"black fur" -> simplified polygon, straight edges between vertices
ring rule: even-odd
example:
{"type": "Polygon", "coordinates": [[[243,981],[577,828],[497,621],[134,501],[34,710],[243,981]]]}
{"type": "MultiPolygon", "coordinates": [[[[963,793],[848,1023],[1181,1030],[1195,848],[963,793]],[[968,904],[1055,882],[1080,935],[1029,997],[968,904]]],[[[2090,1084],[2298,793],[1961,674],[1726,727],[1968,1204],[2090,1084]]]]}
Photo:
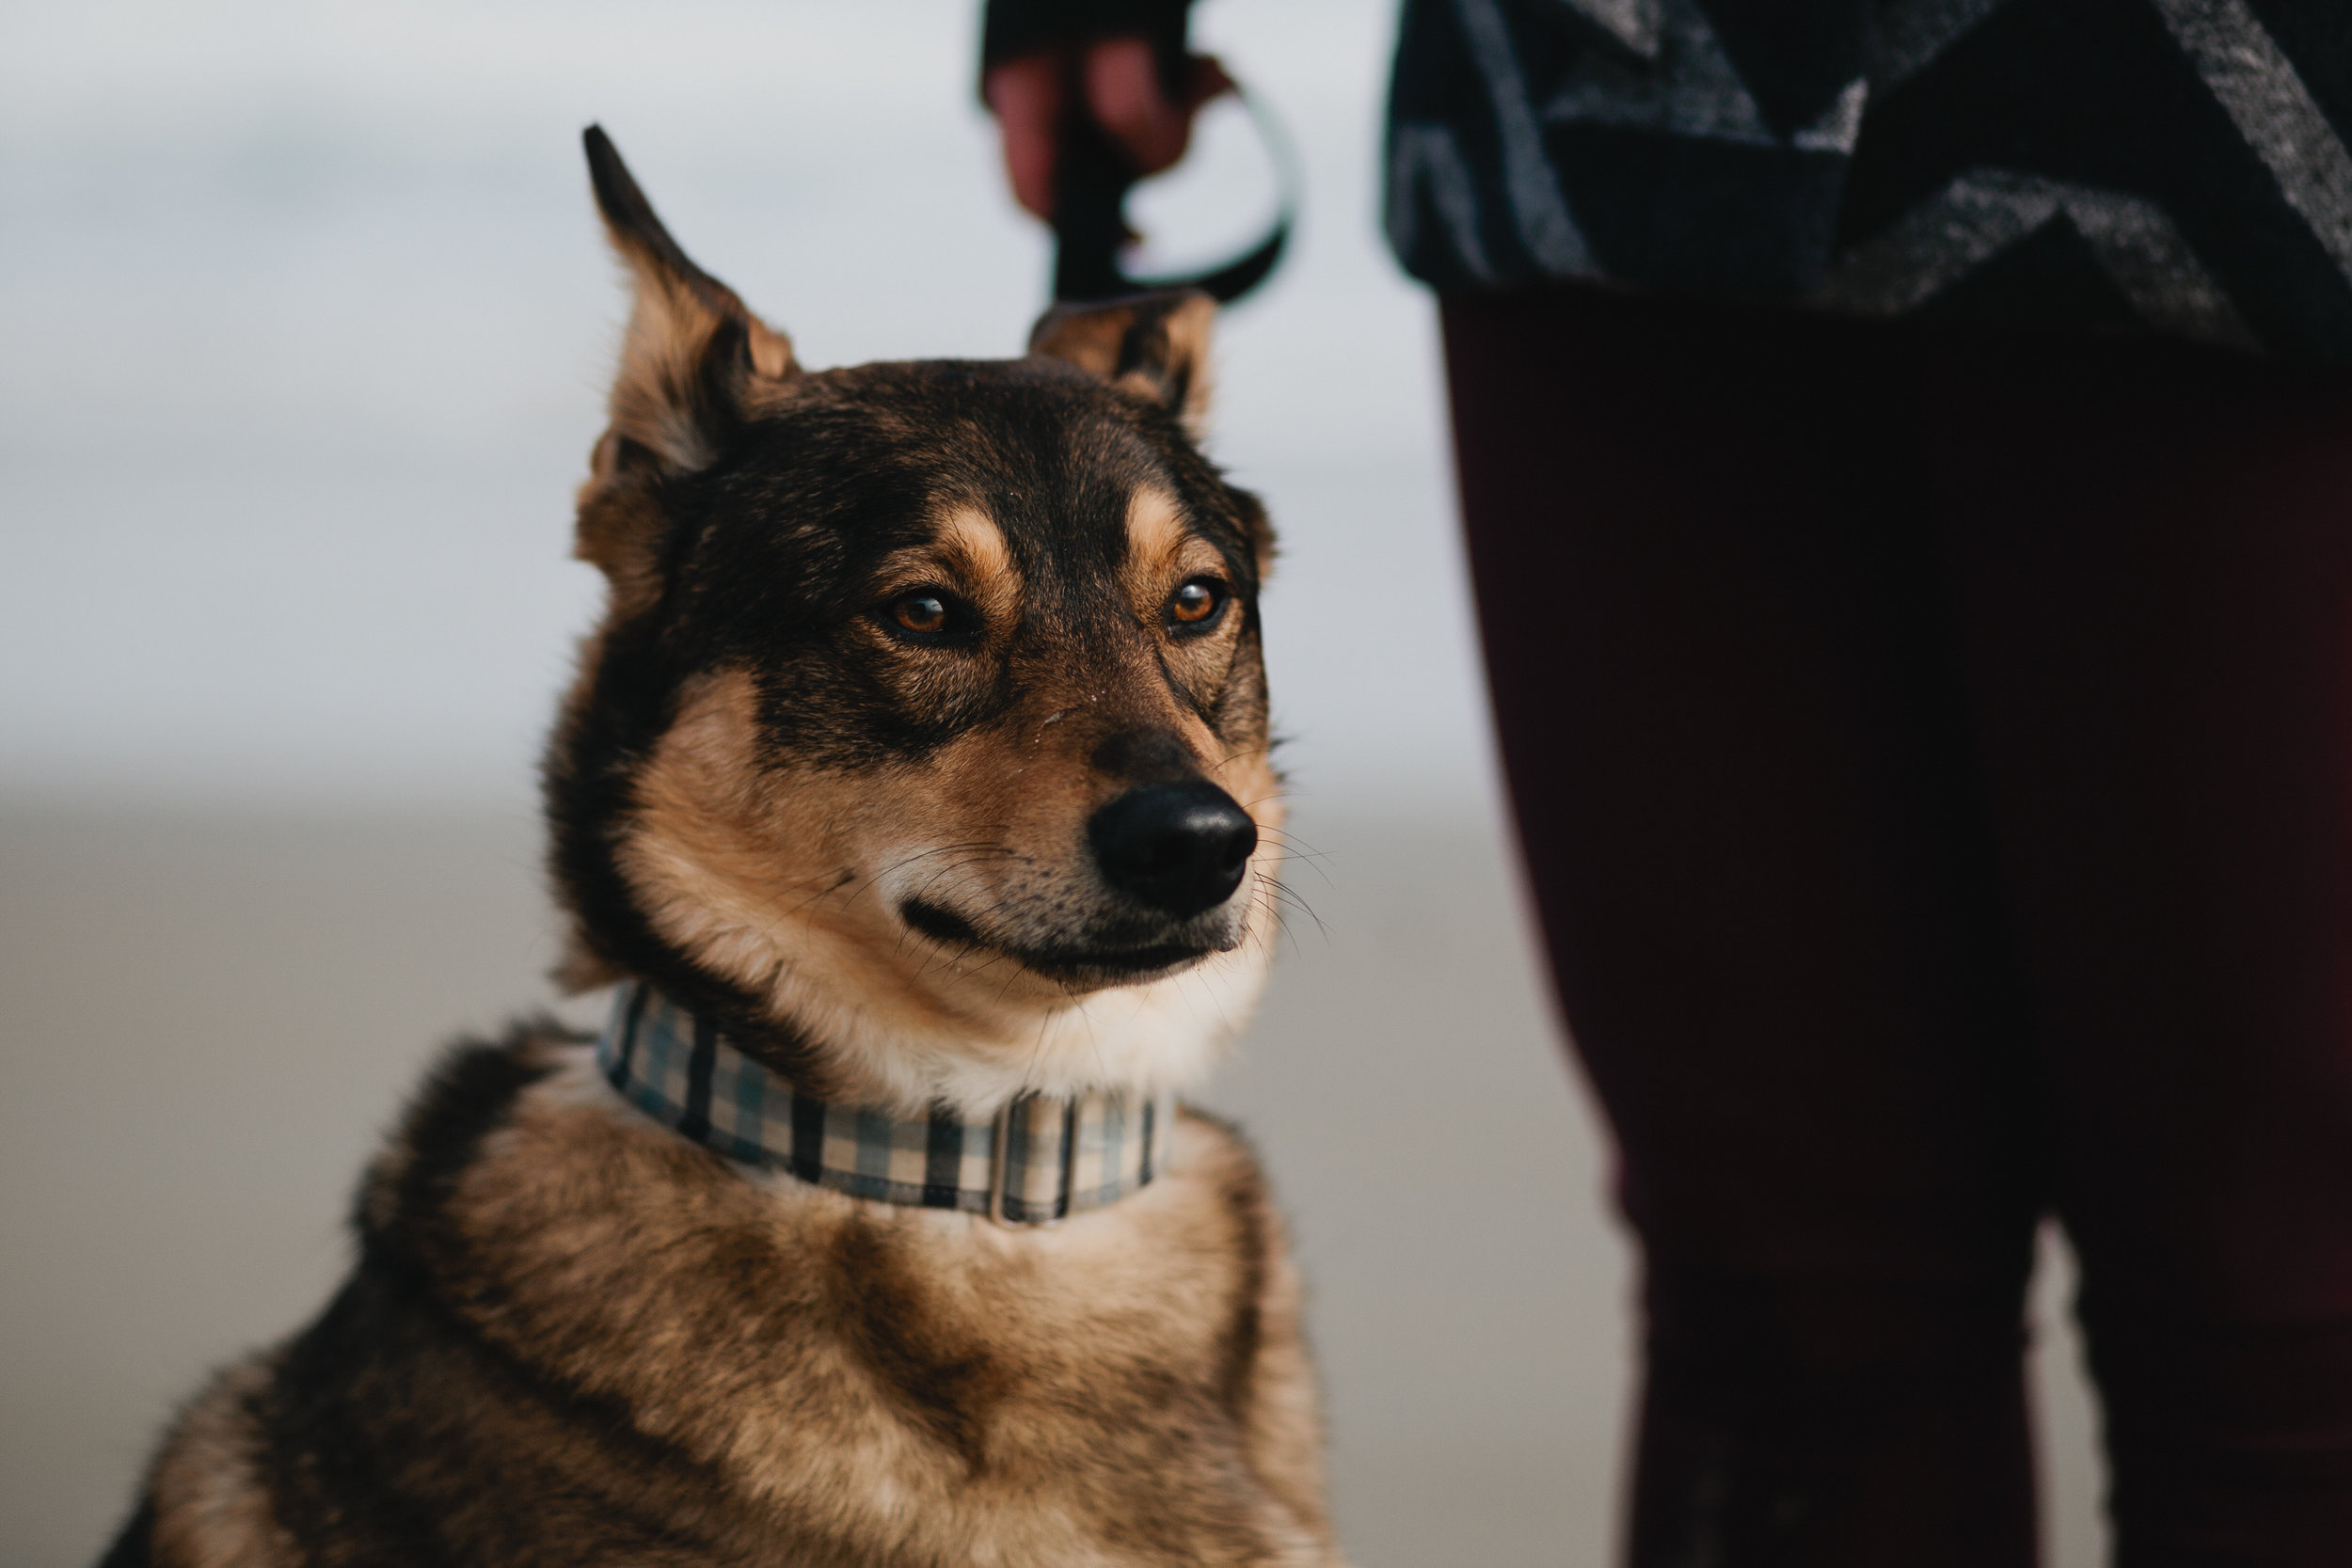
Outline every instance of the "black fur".
{"type": "Polygon", "coordinates": [[[151,1498],[143,1497],[135,1513],[125,1524],[98,1564],[98,1568],[151,1568],[154,1562],[152,1536],[157,1514],[151,1498]]]}
{"type": "Polygon", "coordinates": [[[638,1434],[617,1405],[555,1380],[492,1341],[452,1309],[452,1290],[468,1308],[490,1305],[482,1286],[496,1272],[447,1212],[456,1183],[528,1087],[546,1073],[531,1059],[541,1044],[571,1037],[550,1025],[520,1026],[501,1044],[455,1047],[425,1083],[394,1139],[392,1154],[363,1190],[356,1222],[362,1240],[360,1264],[322,1316],[283,1350],[266,1387],[248,1402],[269,1442],[263,1460],[279,1524],[308,1560],[348,1568],[414,1568],[436,1564],[558,1565],[603,1553],[678,1544],[673,1527],[638,1522],[631,1493],[666,1500],[711,1483],[693,1462],[638,1434]],[[592,1534],[580,1535],[544,1511],[545,1499],[569,1497],[596,1516],[592,1534]],[[506,1509],[504,1499],[541,1498],[532,1508],[506,1509]]]}

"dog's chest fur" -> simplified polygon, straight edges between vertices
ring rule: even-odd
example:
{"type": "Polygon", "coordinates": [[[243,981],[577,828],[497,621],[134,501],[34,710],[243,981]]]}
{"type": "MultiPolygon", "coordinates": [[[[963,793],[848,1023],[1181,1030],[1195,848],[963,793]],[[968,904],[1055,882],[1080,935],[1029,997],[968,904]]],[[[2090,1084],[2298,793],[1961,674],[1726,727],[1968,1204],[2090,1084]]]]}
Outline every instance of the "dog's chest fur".
{"type": "Polygon", "coordinates": [[[1297,1292],[1254,1161],[1228,1130],[1188,1114],[1178,1127],[1176,1168],[1136,1196],[1049,1231],[1009,1231],[976,1215],[872,1204],[732,1165],[638,1117],[612,1096],[580,1047],[528,1038],[454,1057],[421,1099],[362,1196],[362,1265],[321,1322],[263,1365],[233,1372],[192,1410],[155,1482],[157,1558],[183,1562],[775,1563],[1305,1562],[1327,1560],[1311,1383],[1298,1337],[1297,1292]]]}

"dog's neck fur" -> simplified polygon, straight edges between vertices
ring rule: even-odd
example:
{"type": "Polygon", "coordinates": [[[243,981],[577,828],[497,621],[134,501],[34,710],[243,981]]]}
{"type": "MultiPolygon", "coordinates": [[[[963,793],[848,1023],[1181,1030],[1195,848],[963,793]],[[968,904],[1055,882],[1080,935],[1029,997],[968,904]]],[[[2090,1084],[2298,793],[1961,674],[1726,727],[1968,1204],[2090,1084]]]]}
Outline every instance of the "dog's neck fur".
{"type": "MultiPolygon", "coordinates": [[[[723,984],[731,1000],[703,1006],[748,1055],[832,1100],[898,1117],[919,1117],[939,1106],[962,1117],[986,1120],[1024,1094],[1071,1099],[1100,1091],[1151,1097],[1189,1092],[1206,1080],[1250,1020],[1270,969],[1276,913],[1263,897],[1240,946],[1186,970],[1147,983],[1016,1002],[991,981],[995,965],[943,958],[925,967],[935,1006],[889,1007],[859,980],[826,964],[824,943],[787,946],[768,931],[739,975],[723,984]]],[[[627,978],[590,958],[571,967],[575,983],[583,988],[627,978]]]]}
{"type": "MultiPolygon", "coordinates": [[[[1255,928],[1242,948],[1165,979],[1067,997],[1056,1007],[976,1007],[962,1025],[929,1026],[877,1017],[868,1000],[837,993],[818,975],[779,969],[774,994],[778,1011],[801,1022],[802,1036],[850,1085],[859,1101],[892,1106],[902,1115],[930,1104],[946,1104],[963,1115],[988,1117],[1024,1093],[1067,1098],[1102,1090],[1154,1095],[1192,1090],[1204,1081],[1229,1050],[1253,1012],[1271,957],[1271,943],[1255,928]]],[[[986,975],[974,975],[965,989],[973,1001],[986,1001],[986,975]]]]}

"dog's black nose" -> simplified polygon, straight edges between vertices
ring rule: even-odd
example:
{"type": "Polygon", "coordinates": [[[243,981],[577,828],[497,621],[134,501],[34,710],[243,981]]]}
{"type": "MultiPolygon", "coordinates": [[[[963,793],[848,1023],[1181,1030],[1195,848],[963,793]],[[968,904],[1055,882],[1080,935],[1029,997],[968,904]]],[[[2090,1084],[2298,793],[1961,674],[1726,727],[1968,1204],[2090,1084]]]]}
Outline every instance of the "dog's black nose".
{"type": "Polygon", "coordinates": [[[1140,787],[1119,796],[1093,813],[1088,831],[1094,856],[1104,879],[1115,888],[1157,910],[1181,917],[1197,914],[1227,900],[1238,885],[1258,838],[1255,823],[1228,794],[1204,781],[1140,787]]]}

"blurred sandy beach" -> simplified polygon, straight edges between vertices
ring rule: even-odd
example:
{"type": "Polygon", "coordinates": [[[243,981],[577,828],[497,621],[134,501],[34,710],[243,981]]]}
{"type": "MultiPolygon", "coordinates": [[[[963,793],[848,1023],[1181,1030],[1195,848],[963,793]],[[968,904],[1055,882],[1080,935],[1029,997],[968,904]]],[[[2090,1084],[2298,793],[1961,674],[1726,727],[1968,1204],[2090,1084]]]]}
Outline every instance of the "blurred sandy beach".
{"type": "MultiPolygon", "coordinates": [[[[339,1222],[360,1161],[439,1041],[547,1002],[550,940],[529,822],[446,817],[284,818],[12,812],[0,816],[0,981],[13,1004],[12,1090],[0,1104],[0,1247],[17,1260],[0,1314],[8,1418],[0,1435],[0,1529],[15,1563],[65,1564],[93,1558],[160,1420],[209,1365],[295,1324],[325,1298],[348,1257],[339,1222]]],[[[1289,873],[1316,916],[1293,922],[1277,990],[1245,1056],[1202,1100],[1242,1117],[1270,1158],[1316,1291],[1316,1339],[1333,1385],[1340,1506],[1366,1563],[1600,1562],[1624,1378],[1625,1254],[1591,1199],[1599,1175],[1592,1132],[1542,1017],[1490,838],[1394,823],[1299,824],[1319,853],[1289,873]],[[1469,1148],[1486,1154],[1469,1166],[1427,1155],[1469,1148]]]]}
{"type": "MultiPolygon", "coordinates": [[[[0,808],[0,992],[9,999],[8,1092],[0,1101],[0,1561],[42,1568],[92,1561],[166,1414],[211,1365],[294,1326],[322,1303],[348,1257],[339,1222],[361,1161],[439,1042],[553,1000],[541,976],[554,951],[525,816],[254,815],[0,808]]],[[[1604,1150],[1546,1016],[1492,823],[1304,813],[1295,826],[1310,855],[1285,874],[1313,912],[1292,921],[1268,1003],[1240,1058],[1200,1099],[1243,1119],[1270,1160],[1314,1291],[1312,1327],[1332,1401],[1336,1504],[1353,1556],[1370,1568],[1607,1563],[1628,1375],[1629,1254],[1604,1212],[1604,1150]]],[[[2045,1335],[2040,1371],[2054,1478],[2055,1564],[2087,1568],[2097,1560],[2088,1421],[2067,1339],[2045,1335]]]]}

